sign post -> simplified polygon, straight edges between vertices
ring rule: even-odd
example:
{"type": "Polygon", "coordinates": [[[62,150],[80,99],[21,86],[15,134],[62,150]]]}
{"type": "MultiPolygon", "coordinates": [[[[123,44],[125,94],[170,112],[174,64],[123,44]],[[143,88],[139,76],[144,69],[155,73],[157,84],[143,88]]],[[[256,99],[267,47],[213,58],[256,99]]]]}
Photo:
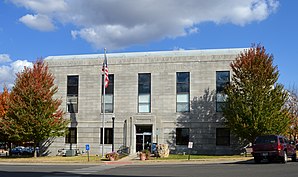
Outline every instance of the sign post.
{"type": "Polygon", "coordinates": [[[188,142],[188,147],[189,151],[188,160],[190,160],[190,154],[191,150],[193,147],[193,142],[188,142]]]}
{"type": "Polygon", "coordinates": [[[89,154],[90,146],[91,145],[87,144],[85,146],[86,152],[87,150],[88,161],[89,163],[89,154]]]}

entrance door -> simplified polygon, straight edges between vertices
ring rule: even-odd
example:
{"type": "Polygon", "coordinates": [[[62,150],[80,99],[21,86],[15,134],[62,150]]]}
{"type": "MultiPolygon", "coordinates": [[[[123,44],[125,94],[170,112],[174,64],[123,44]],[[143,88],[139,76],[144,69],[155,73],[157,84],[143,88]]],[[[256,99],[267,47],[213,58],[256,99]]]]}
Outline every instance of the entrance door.
{"type": "Polygon", "coordinates": [[[152,125],[137,125],[136,128],[136,152],[141,151],[145,149],[151,150],[152,136],[152,125]]]}

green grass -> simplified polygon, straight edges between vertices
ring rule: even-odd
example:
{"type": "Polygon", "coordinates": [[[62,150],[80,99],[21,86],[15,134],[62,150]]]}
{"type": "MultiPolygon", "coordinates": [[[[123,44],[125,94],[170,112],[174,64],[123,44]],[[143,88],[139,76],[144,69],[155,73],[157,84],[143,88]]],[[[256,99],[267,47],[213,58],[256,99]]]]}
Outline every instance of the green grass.
{"type": "Polygon", "coordinates": [[[89,156],[89,162],[88,160],[88,156],[84,156],[86,155],[82,156],[76,156],[68,157],[56,156],[38,157],[37,158],[31,157],[0,157],[0,162],[8,162],[33,163],[54,162],[53,163],[65,163],[69,162],[76,163],[89,163],[87,162],[94,163],[99,163],[105,160],[98,156],[89,156]]]}
{"type": "MultiPolygon", "coordinates": [[[[7,162],[26,163],[45,163],[43,162],[50,163],[92,163],[100,163],[104,161],[108,161],[108,159],[104,158],[100,157],[102,156],[90,155],[89,158],[89,162],[88,160],[88,156],[86,155],[81,155],[77,156],[66,157],[62,156],[54,156],[36,157],[38,158],[30,157],[21,157],[15,156],[9,157],[1,156],[0,158],[0,162],[7,162]]],[[[125,156],[119,156],[119,158],[123,158],[125,156]]]]}

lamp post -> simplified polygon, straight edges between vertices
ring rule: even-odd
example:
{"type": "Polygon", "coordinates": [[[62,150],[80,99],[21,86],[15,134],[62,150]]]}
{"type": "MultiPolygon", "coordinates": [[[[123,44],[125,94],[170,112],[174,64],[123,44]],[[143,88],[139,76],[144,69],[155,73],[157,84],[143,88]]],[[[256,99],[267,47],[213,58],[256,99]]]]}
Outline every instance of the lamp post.
{"type": "Polygon", "coordinates": [[[115,125],[114,127],[115,121],[115,117],[113,114],[112,119],[112,125],[113,137],[112,148],[112,152],[114,152],[114,141],[115,141],[114,139],[115,135],[114,137],[115,130],[114,132],[115,125]]]}

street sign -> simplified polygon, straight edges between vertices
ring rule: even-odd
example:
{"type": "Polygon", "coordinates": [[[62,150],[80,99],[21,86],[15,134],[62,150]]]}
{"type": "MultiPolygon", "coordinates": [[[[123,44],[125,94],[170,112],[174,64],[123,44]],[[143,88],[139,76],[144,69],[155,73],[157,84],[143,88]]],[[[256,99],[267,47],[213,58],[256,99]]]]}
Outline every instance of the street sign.
{"type": "Polygon", "coordinates": [[[189,142],[188,144],[188,148],[191,149],[193,148],[193,142],[189,142]]]}
{"type": "Polygon", "coordinates": [[[86,151],[89,151],[90,150],[90,146],[91,145],[87,144],[84,146],[86,147],[86,151]]]}

